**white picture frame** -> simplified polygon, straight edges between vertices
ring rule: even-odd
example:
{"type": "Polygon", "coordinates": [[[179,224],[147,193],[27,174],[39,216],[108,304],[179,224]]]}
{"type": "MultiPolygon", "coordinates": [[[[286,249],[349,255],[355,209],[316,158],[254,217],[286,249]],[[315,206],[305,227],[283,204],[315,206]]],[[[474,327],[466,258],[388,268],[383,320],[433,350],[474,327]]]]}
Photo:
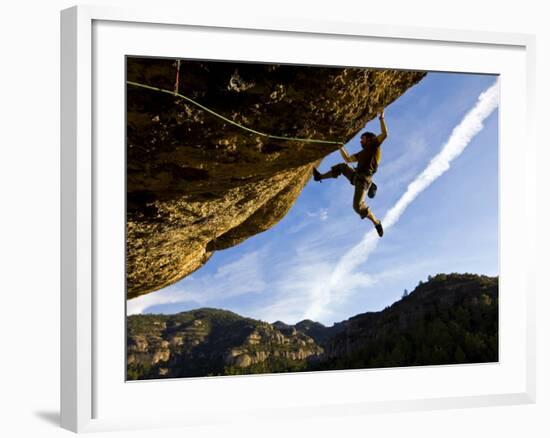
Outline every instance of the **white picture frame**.
{"type": "MultiPolygon", "coordinates": [[[[61,406],[61,427],[77,432],[213,424],[248,418],[268,422],[283,418],[295,419],[335,415],[363,415],[367,413],[527,403],[535,401],[535,352],[534,265],[528,256],[535,253],[536,234],[535,223],[536,148],[533,134],[534,106],[534,65],[535,39],[533,35],[376,25],[361,23],[323,22],[292,18],[246,17],[228,20],[215,14],[202,15],[189,10],[132,10],[107,7],[77,6],[61,11],[61,406]],[[282,376],[252,376],[143,382],[121,382],[119,378],[125,357],[106,362],[105,357],[118,357],[123,333],[111,345],[104,334],[124,328],[124,293],[105,295],[106,285],[120,290],[121,245],[108,250],[116,262],[104,261],[105,245],[121,236],[110,239],[109,228],[124,218],[124,201],[117,189],[109,196],[105,187],[121,176],[120,157],[124,157],[119,106],[125,87],[123,76],[114,75],[119,82],[104,86],[101,81],[108,81],[102,56],[122,62],[120,54],[176,55],[166,42],[181,30],[183,36],[197,32],[211,40],[231,31],[235,38],[253,38],[266,41],[291,38],[340,44],[384,44],[389,47],[407,44],[409,54],[402,51],[401,68],[460,71],[462,58],[468,70],[501,74],[500,215],[502,289],[517,291],[500,307],[500,323],[505,333],[509,324],[515,325],[515,336],[501,336],[501,347],[518,357],[507,356],[494,366],[417,367],[413,370],[362,370],[282,376]],[[130,408],[132,399],[147,400],[165,393],[170,401],[172,386],[198,397],[194,406],[177,409],[162,405],[147,406],[147,415],[130,408]],[[371,388],[388,379],[397,383],[386,397],[335,393],[334,388],[368,381],[371,388]],[[458,379],[452,392],[443,385],[405,390],[406,383],[429,381],[458,379]],[[301,387],[311,392],[287,406],[283,402],[284,388],[301,387]],[[268,392],[278,407],[246,401],[259,387],[268,392]],[[513,171],[508,145],[521,140],[524,153],[513,171]],[[97,154],[97,144],[112,140],[113,160],[106,162],[105,153],[97,154]],[[486,379],[489,383],[475,392],[465,383],[469,379],[486,379]],[[239,403],[227,407],[224,393],[242,393],[239,403]],[[512,118],[520,125],[521,136],[505,127],[512,118]],[[330,400],[312,389],[320,386],[328,389],[330,400]],[[519,220],[528,224],[520,234],[515,231],[519,220]],[[203,400],[198,394],[219,398],[219,403],[203,400]],[[150,46],[138,36],[147,29],[150,46]],[[112,209],[109,218],[104,216],[103,202],[112,209]],[[460,53],[451,63],[446,51],[460,53]],[[513,210],[521,202],[521,218],[513,210]],[[106,105],[119,113],[107,115],[106,105]],[[427,56],[413,58],[416,49],[427,56]],[[105,264],[114,267],[112,272],[102,268],[105,264]],[[114,122],[107,127],[104,117],[114,122]],[[124,46],[130,39],[135,47],[124,46]]],[[[390,47],[386,59],[380,49],[372,51],[376,67],[397,67],[390,47]]],[[[303,53],[296,49],[270,55],[286,62],[304,62],[303,53]]],[[[205,42],[194,46],[194,55],[222,59],[205,42]]],[[[308,62],[321,62],[327,54],[312,50],[308,62]]],[[[225,53],[232,60],[246,55],[225,53]]],[[[289,42],[279,45],[288,50],[289,42]]],[[[245,59],[257,60],[253,54],[245,59]]]]}

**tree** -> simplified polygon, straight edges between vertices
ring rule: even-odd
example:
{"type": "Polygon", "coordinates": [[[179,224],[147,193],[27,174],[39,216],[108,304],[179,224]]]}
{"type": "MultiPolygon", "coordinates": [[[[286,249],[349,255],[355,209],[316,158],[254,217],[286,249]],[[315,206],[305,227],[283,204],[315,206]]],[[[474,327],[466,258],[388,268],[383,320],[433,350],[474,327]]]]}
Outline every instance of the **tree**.
{"type": "Polygon", "coordinates": [[[466,356],[464,352],[459,345],[456,349],[455,351],[454,358],[455,362],[460,363],[461,363],[465,362],[466,358],[466,356]]]}
{"type": "Polygon", "coordinates": [[[408,291],[409,290],[405,289],[404,290],[402,297],[403,298],[407,297],[408,295],[408,291]]]}

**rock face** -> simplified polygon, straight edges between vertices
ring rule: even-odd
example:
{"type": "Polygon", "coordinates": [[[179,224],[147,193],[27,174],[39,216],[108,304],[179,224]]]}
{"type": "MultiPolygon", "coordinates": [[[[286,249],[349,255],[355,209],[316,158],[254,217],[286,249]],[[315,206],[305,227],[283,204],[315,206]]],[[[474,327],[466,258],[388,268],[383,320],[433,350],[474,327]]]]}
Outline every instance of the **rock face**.
{"type": "MultiPolygon", "coordinates": [[[[178,97],[128,85],[127,98],[127,297],[131,298],[154,291],[178,281],[203,265],[215,251],[231,247],[254,235],[270,228],[286,214],[311,176],[312,166],[329,153],[337,149],[337,145],[271,139],[241,129],[178,97]]],[[[261,132],[278,135],[346,142],[382,109],[424,77],[425,73],[354,68],[339,68],[217,62],[181,61],[179,92],[235,122],[261,132]]],[[[176,70],[174,60],[127,58],[127,80],[164,89],[174,90],[176,70]]]]}
{"type": "Polygon", "coordinates": [[[249,367],[260,364],[262,370],[279,371],[287,371],[294,365],[305,365],[307,359],[318,356],[324,351],[311,337],[294,329],[290,332],[283,333],[268,323],[243,317],[228,311],[204,308],[172,315],[136,315],[128,317],[127,354],[128,375],[130,380],[165,377],[181,377],[249,373],[255,371],[249,367]]]}

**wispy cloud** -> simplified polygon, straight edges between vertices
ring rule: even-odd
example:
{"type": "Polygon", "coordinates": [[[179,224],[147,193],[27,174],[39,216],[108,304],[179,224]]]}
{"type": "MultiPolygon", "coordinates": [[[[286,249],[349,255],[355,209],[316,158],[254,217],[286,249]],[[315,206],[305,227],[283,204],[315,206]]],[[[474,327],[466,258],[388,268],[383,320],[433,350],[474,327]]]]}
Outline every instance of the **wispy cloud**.
{"type": "MultiPolygon", "coordinates": [[[[287,323],[296,323],[304,318],[304,309],[309,308],[314,301],[321,305],[323,301],[315,294],[329,282],[334,264],[349,248],[350,240],[340,241],[325,233],[313,234],[304,237],[294,245],[294,253],[289,253],[287,258],[272,266],[274,277],[270,283],[269,299],[263,304],[250,309],[248,315],[267,321],[281,320],[287,323]]],[[[378,277],[360,272],[354,272],[343,279],[338,287],[350,294],[354,294],[378,282],[378,277]]],[[[334,320],[332,309],[324,308],[320,322],[327,323],[334,320]]],[[[338,304],[337,300],[332,299],[331,304],[338,304]]]]}
{"type": "Polygon", "coordinates": [[[142,314],[148,309],[155,306],[169,304],[174,304],[190,302],[199,302],[203,299],[200,293],[194,293],[187,291],[183,291],[172,288],[167,288],[158,292],[146,294],[139,297],[127,300],[127,315],[142,314]]]}
{"type": "Polygon", "coordinates": [[[329,213],[327,208],[321,208],[316,211],[305,211],[305,219],[295,224],[288,229],[287,233],[292,234],[297,233],[309,227],[317,226],[316,221],[326,221],[329,217],[329,213]]]}
{"type": "Polygon", "coordinates": [[[428,152],[428,147],[426,138],[421,134],[409,135],[406,144],[407,145],[405,153],[401,153],[397,158],[385,163],[383,162],[381,167],[383,176],[379,180],[387,191],[393,188],[401,187],[401,186],[415,177],[421,165],[416,167],[410,163],[419,163],[421,158],[428,152]]]}
{"type": "Polygon", "coordinates": [[[218,302],[223,299],[243,295],[263,293],[267,286],[263,272],[266,262],[268,247],[257,251],[246,253],[236,261],[224,265],[212,274],[196,278],[192,276],[186,278],[184,283],[179,283],[157,292],[144,295],[127,301],[127,315],[139,314],[154,306],[169,304],[194,303],[200,306],[206,305],[210,302],[218,302]]]}
{"type": "MultiPolygon", "coordinates": [[[[498,107],[499,93],[498,80],[493,85],[480,95],[476,104],[453,130],[450,136],[438,154],[432,159],[428,165],[409,185],[406,191],[396,203],[386,214],[382,221],[386,231],[398,222],[401,216],[409,205],[414,201],[419,194],[450,168],[450,163],[463,152],[474,136],[482,130],[484,120],[498,107]]],[[[367,260],[378,244],[379,238],[374,230],[365,234],[360,243],[356,245],[340,258],[322,285],[313,291],[311,303],[304,314],[304,318],[319,319],[327,310],[336,290],[345,290],[340,286],[349,279],[357,275],[354,271],[367,260]]]]}
{"type": "Polygon", "coordinates": [[[319,220],[324,221],[328,219],[328,210],[324,208],[321,208],[318,212],[314,213],[308,213],[308,216],[319,218],[319,220]]]}

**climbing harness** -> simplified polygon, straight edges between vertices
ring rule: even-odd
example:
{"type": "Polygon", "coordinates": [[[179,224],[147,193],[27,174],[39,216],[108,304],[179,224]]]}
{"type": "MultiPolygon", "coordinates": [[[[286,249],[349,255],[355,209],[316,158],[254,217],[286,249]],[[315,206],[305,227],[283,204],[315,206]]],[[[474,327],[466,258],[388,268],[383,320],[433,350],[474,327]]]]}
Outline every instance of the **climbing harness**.
{"type": "Polygon", "coordinates": [[[179,97],[228,123],[238,127],[246,131],[265,137],[272,139],[291,141],[297,141],[313,143],[344,145],[346,142],[338,141],[333,141],[313,139],[293,137],[273,135],[265,133],[249,128],[231,120],[199,103],[188,97],[183,95],[178,92],[179,84],[179,67],[176,77],[175,90],[167,90],[131,81],[127,81],[127,84],[133,86],[168,94],[179,97]]]}

